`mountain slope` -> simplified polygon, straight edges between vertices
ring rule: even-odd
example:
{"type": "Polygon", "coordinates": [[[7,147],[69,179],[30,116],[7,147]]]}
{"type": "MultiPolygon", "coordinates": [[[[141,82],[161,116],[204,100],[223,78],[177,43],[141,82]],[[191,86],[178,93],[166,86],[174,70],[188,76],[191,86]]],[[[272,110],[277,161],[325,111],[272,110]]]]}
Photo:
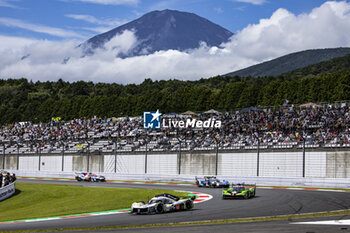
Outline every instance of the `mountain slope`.
{"type": "Polygon", "coordinates": [[[182,51],[199,47],[201,41],[205,42],[208,46],[220,46],[221,43],[226,42],[234,34],[218,25],[213,23],[206,19],[191,13],[183,12],[172,10],[164,10],[162,11],[152,11],[133,21],[111,30],[105,33],[92,37],[83,44],[86,53],[92,53],[97,48],[103,48],[104,44],[109,41],[118,34],[122,34],[126,30],[134,31],[138,41],[137,46],[133,48],[125,54],[120,54],[120,56],[133,56],[151,54],[156,51],[173,49],[182,51]]]}
{"type": "Polygon", "coordinates": [[[282,75],[286,77],[303,77],[309,75],[315,75],[331,73],[336,72],[341,72],[345,73],[350,72],[350,54],[347,54],[346,56],[334,58],[330,60],[325,61],[294,70],[283,74],[282,75]]]}
{"type": "Polygon", "coordinates": [[[239,76],[243,77],[250,76],[254,77],[271,76],[275,76],[304,67],[324,61],[326,61],[337,57],[341,57],[350,54],[350,48],[330,48],[328,49],[320,49],[308,50],[294,53],[283,56],[266,62],[251,66],[247,68],[226,74],[226,76],[239,76]]]}

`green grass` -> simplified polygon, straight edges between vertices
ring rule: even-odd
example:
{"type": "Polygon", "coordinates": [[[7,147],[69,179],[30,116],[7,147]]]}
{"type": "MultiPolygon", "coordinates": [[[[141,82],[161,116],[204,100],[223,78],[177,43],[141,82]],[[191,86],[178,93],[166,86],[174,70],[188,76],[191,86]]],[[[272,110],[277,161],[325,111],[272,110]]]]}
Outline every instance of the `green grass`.
{"type": "Polygon", "coordinates": [[[104,211],[130,208],[133,201],[145,201],[157,194],[167,192],[172,194],[185,196],[184,193],[165,190],[155,190],[116,188],[85,187],[72,185],[34,184],[36,183],[16,183],[16,194],[10,198],[5,200],[0,203],[0,222],[15,220],[28,219],[57,216],[104,211]]]}

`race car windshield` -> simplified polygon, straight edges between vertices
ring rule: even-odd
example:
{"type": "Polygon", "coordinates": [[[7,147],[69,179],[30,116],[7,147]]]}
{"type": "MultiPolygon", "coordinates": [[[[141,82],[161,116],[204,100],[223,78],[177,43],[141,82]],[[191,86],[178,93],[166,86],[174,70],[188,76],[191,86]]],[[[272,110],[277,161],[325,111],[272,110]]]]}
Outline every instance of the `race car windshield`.
{"type": "Polygon", "coordinates": [[[233,187],[233,189],[232,190],[237,192],[241,192],[244,191],[244,187],[233,187]]]}
{"type": "Polygon", "coordinates": [[[155,199],[151,199],[149,202],[149,204],[153,204],[156,203],[161,202],[161,200],[155,199]]]}

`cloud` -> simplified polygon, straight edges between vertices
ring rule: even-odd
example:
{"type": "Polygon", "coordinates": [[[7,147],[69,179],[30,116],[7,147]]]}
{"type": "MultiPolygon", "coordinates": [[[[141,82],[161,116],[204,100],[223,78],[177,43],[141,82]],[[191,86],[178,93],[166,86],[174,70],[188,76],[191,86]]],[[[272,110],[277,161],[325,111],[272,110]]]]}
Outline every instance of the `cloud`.
{"type": "Polygon", "coordinates": [[[95,27],[83,27],[82,29],[91,31],[99,33],[105,32],[110,30],[114,28],[123,24],[127,23],[127,21],[126,20],[114,19],[98,19],[95,17],[91,15],[77,14],[67,14],[66,17],[91,23],[92,24],[98,25],[102,25],[103,26],[95,27]]]}
{"type": "Polygon", "coordinates": [[[261,5],[267,2],[265,1],[267,0],[233,0],[237,2],[249,3],[255,5],[261,5]]]}
{"type": "Polygon", "coordinates": [[[296,15],[285,9],[278,9],[268,18],[262,19],[256,24],[249,25],[231,37],[230,41],[219,47],[208,47],[204,42],[196,49],[184,52],[174,50],[160,51],[153,54],[122,59],[115,56],[119,54],[125,54],[139,43],[133,31],[125,31],[108,42],[103,49],[98,49],[93,56],[82,56],[81,48],[76,46],[82,42],[74,41],[68,41],[60,42],[14,38],[8,38],[0,35],[0,78],[18,78],[25,77],[34,81],[39,80],[56,80],[60,78],[69,81],[83,80],[97,82],[140,83],[146,78],[151,78],[155,80],[175,78],[186,80],[193,80],[223,74],[290,53],[308,49],[336,47],[350,47],[350,3],[344,2],[327,2],[307,13],[296,15]]]}
{"type": "Polygon", "coordinates": [[[218,13],[223,13],[223,9],[220,7],[216,7],[218,8],[214,8],[214,11],[218,13]]]}
{"type": "Polygon", "coordinates": [[[61,0],[64,1],[68,2],[71,1],[78,1],[83,2],[96,4],[109,5],[137,5],[139,2],[139,0],[61,0]]]}
{"type": "Polygon", "coordinates": [[[9,2],[16,2],[19,0],[0,0],[0,7],[4,7],[15,8],[19,8],[19,7],[9,2]]]}
{"type": "Polygon", "coordinates": [[[107,25],[115,27],[123,24],[127,22],[126,20],[114,19],[98,19],[95,17],[91,15],[77,14],[67,14],[66,17],[73,18],[73,19],[85,21],[94,24],[103,25],[107,25]]]}
{"type": "Polygon", "coordinates": [[[84,38],[82,35],[72,31],[59,28],[44,26],[45,25],[40,25],[28,23],[24,21],[16,19],[3,17],[0,17],[0,24],[1,24],[8,27],[14,27],[23,29],[36,32],[64,38],[84,38]]]}

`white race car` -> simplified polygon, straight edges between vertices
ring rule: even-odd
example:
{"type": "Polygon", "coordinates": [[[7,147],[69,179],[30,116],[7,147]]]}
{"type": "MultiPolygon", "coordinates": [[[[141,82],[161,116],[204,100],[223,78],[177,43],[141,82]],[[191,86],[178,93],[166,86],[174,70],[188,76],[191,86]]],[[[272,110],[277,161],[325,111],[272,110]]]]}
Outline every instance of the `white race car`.
{"type": "Polygon", "coordinates": [[[104,182],[106,181],[105,177],[101,175],[97,175],[90,172],[83,172],[79,173],[75,173],[75,179],[78,181],[85,181],[100,182],[104,182]]]}
{"type": "Polygon", "coordinates": [[[188,210],[193,208],[194,206],[193,201],[196,197],[195,196],[189,197],[180,197],[165,193],[154,196],[147,204],[144,202],[134,202],[131,207],[131,212],[129,213],[142,214],[155,214],[174,211],[183,210],[188,210]]]}

